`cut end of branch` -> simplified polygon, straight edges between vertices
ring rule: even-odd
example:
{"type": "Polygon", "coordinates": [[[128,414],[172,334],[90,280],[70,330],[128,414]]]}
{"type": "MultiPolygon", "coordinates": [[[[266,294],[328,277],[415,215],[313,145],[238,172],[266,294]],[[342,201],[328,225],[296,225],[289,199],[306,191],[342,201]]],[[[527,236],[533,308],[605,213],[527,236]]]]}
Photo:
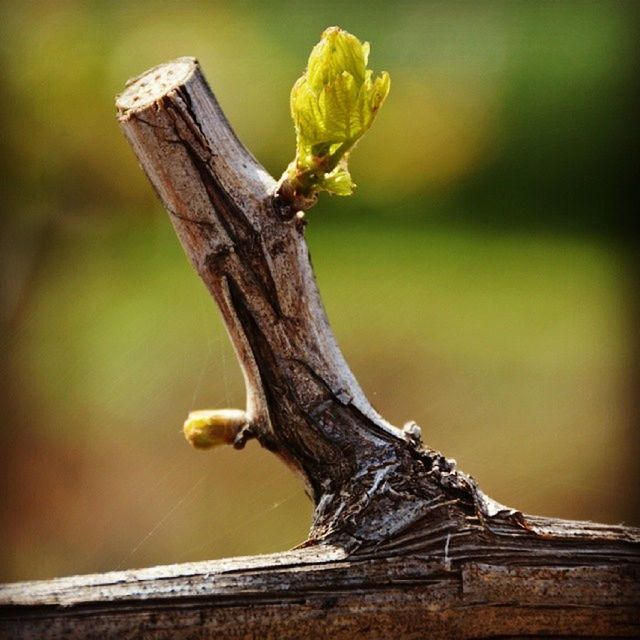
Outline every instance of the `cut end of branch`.
{"type": "Polygon", "coordinates": [[[197,60],[192,57],[182,57],[154,67],[137,77],[130,79],[127,83],[125,91],[116,98],[116,105],[119,117],[124,120],[133,112],[144,109],[152,104],[174,89],[185,83],[197,68],[197,60]]]}

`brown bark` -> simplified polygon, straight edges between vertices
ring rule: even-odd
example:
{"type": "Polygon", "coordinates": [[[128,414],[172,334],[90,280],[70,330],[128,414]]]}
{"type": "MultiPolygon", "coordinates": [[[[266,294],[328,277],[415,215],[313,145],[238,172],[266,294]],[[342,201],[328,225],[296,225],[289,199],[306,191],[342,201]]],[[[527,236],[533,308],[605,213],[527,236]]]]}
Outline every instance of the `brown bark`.
{"type": "MultiPolygon", "coordinates": [[[[490,563],[443,555],[411,553],[385,558],[350,557],[341,549],[329,546],[316,547],[267,556],[188,564],[13,585],[4,592],[0,635],[13,638],[139,638],[180,640],[190,638],[331,639],[372,638],[418,638],[447,639],[538,636],[591,637],[637,637],[640,631],[637,607],[640,597],[637,571],[611,565],[567,566],[562,555],[556,557],[557,567],[547,559],[540,564],[520,564],[517,551],[504,551],[490,563]]],[[[602,529],[596,535],[619,536],[621,531],[602,529]]],[[[576,525],[574,534],[590,536],[593,532],[576,525]]]]}
{"type": "Polygon", "coordinates": [[[423,445],[417,424],[397,429],[374,412],[344,360],[329,327],[316,286],[304,238],[304,225],[287,202],[275,197],[276,183],[234,136],[194,60],[185,58],[157,67],[131,82],[117,101],[120,124],[165,207],[190,260],[219,305],[246,379],[248,424],[241,441],[253,436],[300,474],[316,507],[306,549],[269,557],[146,570],[138,573],[79,578],[6,587],[0,598],[0,624],[18,634],[30,629],[43,638],[98,630],[132,638],[144,628],[149,637],[389,637],[486,637],[523,635],[634,636],[640,629],[640,532],[634,529],[531,517],[493,502],[451,461],[423,445]]]}

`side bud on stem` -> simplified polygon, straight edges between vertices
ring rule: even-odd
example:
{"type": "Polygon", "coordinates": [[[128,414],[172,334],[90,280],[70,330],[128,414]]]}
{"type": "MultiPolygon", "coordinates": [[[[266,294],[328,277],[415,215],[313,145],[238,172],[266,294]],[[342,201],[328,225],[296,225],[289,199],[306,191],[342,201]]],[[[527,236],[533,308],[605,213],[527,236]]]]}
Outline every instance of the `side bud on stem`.
{"type": "Polygon", "coordinates": [[[349,154],[358,141],[371,126],[389,91],[390,77],[385,71],[374,79],[372,70],[368,69],[369,44],[360,42],[355,36],[337,27],[330,27],[324,31],[320,41],[311,52],[306,71],[294,85],[291,93],[290,106],[296,133],[296,155],[279,182],[277,196],[295,211],[308,209],[315,204],[318,192],[323,191],[338,195],[350,195],[354,187],[347,165],[349,154]]]}
{"type": "Polygon", "coordinates": [[[247,414],[243,411],[238,409],[220,409],[216,410],[201,410],[190,412],[183,426],[183,431],[188,442],[196,449],[207,449],[222,445],[232,445],[237,448],[242,448],[249,436],[250,425],[247,414]]]}

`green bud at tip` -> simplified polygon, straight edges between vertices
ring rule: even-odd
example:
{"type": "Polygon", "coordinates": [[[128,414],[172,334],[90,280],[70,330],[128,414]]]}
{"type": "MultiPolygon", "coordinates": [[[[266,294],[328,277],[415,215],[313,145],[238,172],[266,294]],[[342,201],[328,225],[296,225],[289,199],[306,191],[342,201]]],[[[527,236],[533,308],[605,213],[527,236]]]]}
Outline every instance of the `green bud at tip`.
{"type": "Polygon", "coordinates": [[[312,50],[305,73],[294,85],[291,94],[290,105],[296,133],[296,158],[289,166],[281,179],[279,192],[285,199],[308,209],[315,201],[315,195],[322,190],[339,195],[351,195],[354,186],[347,165],[349,153],[372,124],[389,91],[390,77],[385,71],[374,79],[372,71],[367,67],[370,44],[361,42],[354,36],[336,26],[324,30],[320,41],[312,50]]]}

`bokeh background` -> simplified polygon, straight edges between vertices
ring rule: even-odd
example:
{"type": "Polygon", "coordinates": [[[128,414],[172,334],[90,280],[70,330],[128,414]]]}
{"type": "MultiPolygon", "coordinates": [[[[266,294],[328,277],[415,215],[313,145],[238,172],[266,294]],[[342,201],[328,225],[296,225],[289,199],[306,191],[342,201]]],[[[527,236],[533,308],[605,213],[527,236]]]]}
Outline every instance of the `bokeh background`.
{"type": "Polygon", "coordinates": [[[640,524],[638,497],[637,311],[632,251],[624,216],[636,138],[635,83],[638,5],[632,2],[219,2],[18,1],[0,4],[2,259],[0,580],[28,579],[281,550],[303,541],[312,509],[300,486],[283,465],[252,443],[245,451],[195,452],[184,441],[179,428],[189,409],[243,405],[244,393],[238,367],[214,305],[185,260],[169,223],[116,125],[113,99],[127,78],[179,54],[197,56],[220,102],[243,141],[275,176],[293,156],[294,137],[288,111],[288,94],[321,30],[336,23],[372,43],[371,66],[391,72],[392,92],[375,126],[352,158],[352,172],[359,185],[353,198],[325,197],[309,215],[308,238],[329,316],[345,354],[376,407],[396,425],[413,418],[422,426],[428,443],[455,458],[495,499],[527,511],[562,517],[640,524]]]}

